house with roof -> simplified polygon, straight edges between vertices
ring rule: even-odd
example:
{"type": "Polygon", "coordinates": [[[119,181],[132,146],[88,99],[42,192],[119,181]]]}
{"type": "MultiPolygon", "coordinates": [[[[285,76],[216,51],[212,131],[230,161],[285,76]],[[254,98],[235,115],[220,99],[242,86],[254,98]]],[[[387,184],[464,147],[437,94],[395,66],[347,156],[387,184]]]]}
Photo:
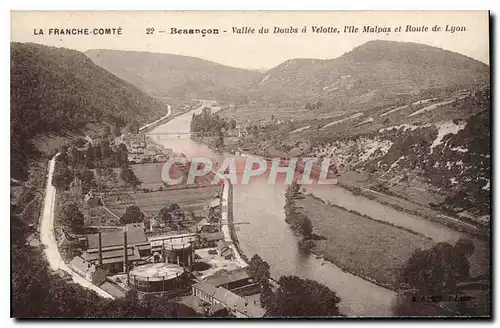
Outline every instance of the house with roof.
{"type": "Polygon", "coordinates": [[[199,248],[217,247],[217,245],[218,241],[223,240],[224,236],[222,232],[221,231],[211,232],[205,232],[203,231],[200,233],[199,242],[197,246],[199,248]]]}
{"type": "MultiPolygon", "coordinates": [[[[151,245],[146,236],[143,227],[131,225],[126,227],[125,231],[118,230],[101,233],[101,244],[102,268],[106,271],[113,273],[123,272],[123,267],[125,255],[124,246],[124,235],[126,232],[127,238],[127,263],[129,267],[145,262],[151,255],[151,245]]],[[[87,243],[88,247],[82,254],[83,259],[94,264],[98,264],[100,260],[99,251],[99,234],[87,235],[87,243]]]]}
{"type": "Polygon", "coordinates": [[[83,259],[82,257],[76,256],[70,263],[70,268],[84,278],[89,281],[96,285],[100,285],[106,280],[106,276],[104,271],[98,266],[83,259]]]}
{"type": "Polygon", "coordinates": [[[206,278],[204,282],[211,284],[217,287],[222,287],[227,289],[241,296],[245,296],[250,295],[261,293],[260,284],[256,282],[254,282],[248,274],[245,268],[240,268],[235,270],[229,271],[224,270],[206,278]]]}
{"type": "Polygon", "coordinates": [[[229,290],[234,290],[247,285],[254,284],[250,277],[245,268],[241,268],[239,269],[230,271],[226,271],[216,274],[205,279],[204,282],[208,283],[216,287],[221,287],[225,288],[229,290]]]}
{"type": "Polygon", "coordinates": [[[227,260],[229,260],[233,258],[233,253],[231,249],[228,245],[224,240],[220,240],[216,242],[218,243],[217,244],[216,249],[217,247],[217,253],[222,257],[227,260]]]}
{"type": "Polygon", "coordinates": [[[204,282],[199,282],[191,286],[193,295],[208,303],[213,307],[218,309],[220,312],[220,306],[224,307],[233,315],[238,318],[262,318],[267,311],[254,303],[256,302],[251,301],[232,292],[222,287],[216,287],[204,282]]]}

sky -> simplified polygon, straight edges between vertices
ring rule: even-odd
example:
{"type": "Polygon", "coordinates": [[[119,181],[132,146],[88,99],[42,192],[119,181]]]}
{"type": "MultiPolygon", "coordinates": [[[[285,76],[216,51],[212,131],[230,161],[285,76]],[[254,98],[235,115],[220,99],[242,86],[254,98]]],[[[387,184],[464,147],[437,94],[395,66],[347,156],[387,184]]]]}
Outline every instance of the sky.
{"type": "Polygon", "coordinates": [[[36,43],[85,51],[91,49],[111,49],[167,53],[197,57],[234,67],[265,70],[292,58],[334,59],[369,40],[388,40],[421,43],[460,53],[489,64],[489,27],[488,12],[484,11],[350,11],[324,12],[317,11],[295,12],[163,12],[159,11],[57,12],[11,12],[11,41],[36,43]],[[121,35],[49,35],[49,29],[63,29],[68,28],[87,28],[91,31],[95,28],[121,28],[121,35]],[[184,29],[219,29],[219,35],[188,35],[170,34],[171,28],[184,29]],[[390,33],[362,33],[364,25],[374,28],[392,28],[390,33]],[[313,33],[312,26],[328,28],[338,28],[339,33],[313,33]],[[232,28],[255,28],[255,34],[234,34],[232,28]],[[272,33],[275,27],[297,29],[297,33],[279,34],[272,33]],[[346,33],[345,26],[353,26],[359,29],[357,33],[346,33]],[[446,27],[459,27],[466,31],[445,32],[446,27]],[[268,34],[257,33],[261,27],[270,29],[268,34]],[[414,27],[414,32],[406,32],[407,25],[414,27]],[[441,27],[442,31],[431,31],[435,25],[441,27]],[[147,29],[155,28],[152,34],[147,34],[147,29]],[[429,31],[418,31],[425,25],[429,31]],[[403,29],[400,33],[394,30],[399,26],[403,29]],[[300,33],[305,26],[307,33],[300,33]]]}

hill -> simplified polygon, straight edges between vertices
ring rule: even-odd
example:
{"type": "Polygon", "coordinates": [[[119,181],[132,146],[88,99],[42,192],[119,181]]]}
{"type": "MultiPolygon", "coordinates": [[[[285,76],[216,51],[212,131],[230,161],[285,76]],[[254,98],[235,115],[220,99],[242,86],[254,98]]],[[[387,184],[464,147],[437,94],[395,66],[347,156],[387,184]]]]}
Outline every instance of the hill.
{"type": "Polygon", "coordinates": [[[329,60],[307,59],[291,59],[271,69],[263,76],[252,82],[255,90],[266,90],[270,93],[281,94],[285,97],[295,99],[313,99],[336,103],[351,104],[372,104],[403,97],[411,97],[423,89],[480,85],[489,81],[489,69],[488,65],[460,54],[434,47],[416,43],[385,41],[370,41],[358,47],[338,58],[329,60]]]}
{"type": "Polygon", "coordinates": [[[83,128],[89,123],[101,124],[105,122],[121,125],[134,120],[141,124],[151,121],[165,115],[166,109],[161,102],[145,94],[139,89],[104,70],[96,65],[81,52],[62,48],[49,47],[37,44],[11,43],[11,168],[13,178],[20,178],[26,174],[26,162],[30,156],[37,154],[31,141],[37,137],[49,133],[65,134],[83,128]]]}
{"type": "Polygon", "coordinates": [[[173,96],[191,98],[228,99],[236,94],[242,95],[246,85],[253,79],[258,77],[260,73],[253,71],[226,66],[198,58],[178,55],[141,52],[95,49],[97,50],[90,50],[85,53],[93,62],[132,84],[153,95],[160,96],[173,96]]]}

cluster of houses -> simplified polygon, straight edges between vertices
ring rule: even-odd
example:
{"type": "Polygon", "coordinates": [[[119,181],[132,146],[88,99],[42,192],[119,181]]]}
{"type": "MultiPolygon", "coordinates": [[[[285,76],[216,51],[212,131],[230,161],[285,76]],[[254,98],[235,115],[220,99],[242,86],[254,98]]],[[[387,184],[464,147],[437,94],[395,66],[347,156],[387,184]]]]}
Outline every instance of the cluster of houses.
{"type": "Polygon", "coordinates": [[[169,266],[169,270],[176,270],[183,273],[183,277],[188,276],[192,269],[192,265],[195,261],[195,249],[204,248],[214,248],[218,256],[226,261],[235,259],[231,249],[224,240],[223,235],[220,231],[206,231],[178,234],[164,234],[157,236],[147,236],[143,224],[128,224],[121,230],[115,230],[77,237],[61,232],[58,244],[61,250],[72,258],[69,265],[72,269],[87,280],[102,288],[115,282],[113,276],[126,275],[119,286],[115,284],[113,288],[121,288],[125,295],[127,286],[131,288],[139,283],[142,292],[149,291],[158,292],[157,286],[164,287],[159,292],[172,293],[179,289],[183,292],[188,288],[194,296],[206,302],[211,315],[219,315],[221,309],[237,317],[262,317],[266,311],[252,301],[247,300],[245,296],[260,293],[260,285],[254,282],[243,267],[232,271],[221,270],[210,276],[205,276],[202,281],[194,276],[188,279],[181,279],[177,276],[176,284],[165,281],[155,281],[154,277],[147,278],[140,281],[141,277],[129,277],[128,274],[148,266],[164,263],[169,266]]]}
{"type": "Polygon", "coordinates": [[[167,160],[175,154],[171,149],[167,149],[148,142],[146,135],[142,133],[136,134],[130,134],[124,135],[117,137],[112,141],[112,145],[117,148],[120,144],[124,144],[127,148],[128,154],[128,162],[134,164],[152,162],[162,162],[167,160]]]}

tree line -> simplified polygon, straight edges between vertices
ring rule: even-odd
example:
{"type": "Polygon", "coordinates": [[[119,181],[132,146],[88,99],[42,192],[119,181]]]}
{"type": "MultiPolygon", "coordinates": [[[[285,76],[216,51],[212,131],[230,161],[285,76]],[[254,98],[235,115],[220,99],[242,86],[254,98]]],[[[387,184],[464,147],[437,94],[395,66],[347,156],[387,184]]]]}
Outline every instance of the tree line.
{"type": "Polygon", "coordinates": [[[300,192],[300,185],[295,181],[287,187],[285,195],[285,203],[284,207],[285,213],[285,220],[290,226],[296,235],[303,237],[299,242],[299,246],[301,250],[308,252],[314,245],[314,241],[312,240],[313,234],[313,227],[312,223],[308,217],[304,214],[297,211],[296,207],[295,200],[298,196],[300,192]]]}

